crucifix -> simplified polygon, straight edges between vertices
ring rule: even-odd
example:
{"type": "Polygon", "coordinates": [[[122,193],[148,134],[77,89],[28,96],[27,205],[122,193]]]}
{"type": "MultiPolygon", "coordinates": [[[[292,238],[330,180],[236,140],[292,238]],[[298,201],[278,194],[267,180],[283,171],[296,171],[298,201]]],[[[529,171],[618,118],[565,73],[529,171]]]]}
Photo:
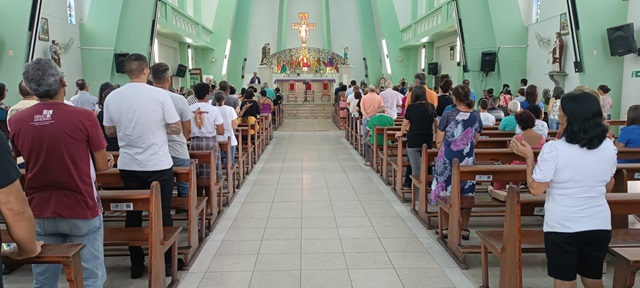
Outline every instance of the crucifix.
{"type": "Polygon", "coordinates": [[[309,18],[309,13],[305,12],[301,12],[298,16],[301,20],[301,23],[293,23],[291,28],[299,30],[298,31],[298,35],[301,39],[302,46],[305,47],[307,43],[307,39],[309,38],[311,29],[316,29],[316,24],[314,23],[307,23],[307,19],[309,18]]]}

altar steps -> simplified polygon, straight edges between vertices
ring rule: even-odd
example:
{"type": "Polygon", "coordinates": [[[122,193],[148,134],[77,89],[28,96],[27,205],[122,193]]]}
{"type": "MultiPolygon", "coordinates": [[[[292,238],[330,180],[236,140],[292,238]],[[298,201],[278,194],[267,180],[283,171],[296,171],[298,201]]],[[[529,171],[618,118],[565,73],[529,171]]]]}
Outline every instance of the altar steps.
{"type": "Polygon", "coordinates": [[[285,119],[332,119],[333,105],[329,103],[318,103],[306,104],[288,103],[284,103],[284,115],[285,119]]]}

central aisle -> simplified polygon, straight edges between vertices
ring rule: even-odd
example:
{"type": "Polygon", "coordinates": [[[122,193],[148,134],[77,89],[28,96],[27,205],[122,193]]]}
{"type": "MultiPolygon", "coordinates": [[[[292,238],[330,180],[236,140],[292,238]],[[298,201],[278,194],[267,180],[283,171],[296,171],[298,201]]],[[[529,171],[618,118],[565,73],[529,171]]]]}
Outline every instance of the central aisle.
{"type": "MultiPolygon", "coordinates": [[[[362,161],[344,141],[343,133],[332,131],[310,133],[300,132],[287,133],[279,132],[241,191],[216,227],[194,266],[181,283],[181,287],[257,287],[264,288],[311,287],[352,288],[437,287],[473,287],[468,280],[407,210],[370,170],[362,165],[362,161]]],[[[287,131],[296,131],[295,127],[289,127],[287,131]]]]}

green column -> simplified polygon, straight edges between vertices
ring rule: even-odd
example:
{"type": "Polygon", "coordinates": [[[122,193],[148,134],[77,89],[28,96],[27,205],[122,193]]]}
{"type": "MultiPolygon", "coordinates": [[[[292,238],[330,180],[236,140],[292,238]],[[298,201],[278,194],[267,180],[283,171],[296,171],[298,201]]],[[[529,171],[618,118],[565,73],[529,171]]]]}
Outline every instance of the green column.
{"type": "MultiPolygon", "coordinates": [[[[368,72],[366,80],[369,84],[377,81],[382,73],[382,66],[380,62],[380,57],[379,44],[375,36],[376,34],[375,25],[373,17],[373,10],[371,1],[367,0],[358,0],[358,14],[361,30],[361,43],[363,51],[363,55],[367,60],[368,68],[368,72]]],[[[350,59],[352,65],[356,65],[356,59],[350,59]]]]}
{"type": "Polygon", "coordinates": [[[194,4],[193,2],[194,8],[194,17],[200,24],[202,20],[201,6],[202,8],[201,0],[194,0],[194,4]]]}
{"type": "MultiPolygon", "coordinates": [[[[227,73],[227,78],[230,83],[238,86],[242,85],[242,67],[243,61],[247,54],[247,50],[249,45],[249,20],[245,17],[235,17],[233,24],[233,32],[230,34],[232,41],[230,56],[227,73]]],[[[253,0],[237,0],[237,11],[242,11],[243,15],[252,15],[253,0]]],[[[226,38],[222,46],[222,47],[226,47],[226,38]]],[[[224,53],[224,48],[222,48],[222,53],[224,53]]],[[[220,11],[220,6],[217,10],[220,11]]],[[[218,53],[217,49],[216,47],[216,53],[218,53]]],[[[223,57],[219,59],[224,59],[223,57]]]]}
{"type": "Polygon", "coordinates": [[[322,0],[322,9],[323,37],[324,49],[328,50],[332,50],[331,37],[331,32],[329,3],[328,0],[322,0]]]}
{"type": "Polygon", "coordinates": [[[279,0],[278,31],[277,40],[277,44],[276,46],[278,51],[284,50],[286,47],[287,31],[288,27],[289,29],[287,16],[288,10],[288,0],[279,0]]]}
{"type": "Polygon", "coordinates": [[[418,16],[418,0],[411,0],[411,19],[410,23],[412,23],[416,21],[418,16]]]}
{"type": "Polygon", "coordinates": [[[0,25],[0,37],[2,56],[0,56],[1,63],[0,68],[0,82],[4,83],[9,91],[7,98],[3,102],[12,106],[21,99],[17,92],[18,83],[22,80],[22,72],[28,56],[29,46],[28,48],[29,38],[27,31],[29,24],[29,17],[25,17],[31,13],[32,1],[2,1],[2,9],[0,9],[0,19],[3,19],[3,23],[10,23],[10,25],[0,25]]]}
{"type": "MultiPolygon", "coordinates": [[[[225,0],[223,1],[219,1],[214,20],[212,42],[212,46],[215,51],[212,56],[216,59],[213,69],[213,74],[219,83],[222,79],[222,67],[224,62],[226,45],[228,39],[233,38],[232,47],[230,53],[232,57],[238,52],[241,47],[239,43],[235,42],[236,39],[249,37],[246,29],[242,34],[243,35],[232,34],[234,27],[234,22],[236,18],[236,9],[240,2],[236,0],[225,0]]],[[[237,68],[234,66],[240,65],[241,67],[242,62],[234,62],[233,57],[228,63],[227,75],[233,75],[229,72],[237,68]]],[[[242,17],[246,26],[249,21],[247,17],[242,17]]],[[[243,15],[252,15],[245,10],[237,10],[242,11],[243,15]]],[[[234,81],[232,84],[236,84],[234,81]]]]}

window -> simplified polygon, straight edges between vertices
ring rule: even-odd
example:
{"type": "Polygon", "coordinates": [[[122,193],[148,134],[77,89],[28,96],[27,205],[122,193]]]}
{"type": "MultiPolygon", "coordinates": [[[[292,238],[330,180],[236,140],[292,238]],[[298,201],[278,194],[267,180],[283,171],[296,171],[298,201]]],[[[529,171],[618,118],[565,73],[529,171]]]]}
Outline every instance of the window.
{"type": "Polygon", "coordinates": [[[75,0],[67,0],[67,9],[68,23],[71,24],[76,24],[76,17],[75,4],[75,0]]]}
{"type": "Polygon", "coordinates": [[[541,0],[533,0],[532,12],[532,23],[537,23],[539,22],[540,14],[540,8],[541,0]]]}

